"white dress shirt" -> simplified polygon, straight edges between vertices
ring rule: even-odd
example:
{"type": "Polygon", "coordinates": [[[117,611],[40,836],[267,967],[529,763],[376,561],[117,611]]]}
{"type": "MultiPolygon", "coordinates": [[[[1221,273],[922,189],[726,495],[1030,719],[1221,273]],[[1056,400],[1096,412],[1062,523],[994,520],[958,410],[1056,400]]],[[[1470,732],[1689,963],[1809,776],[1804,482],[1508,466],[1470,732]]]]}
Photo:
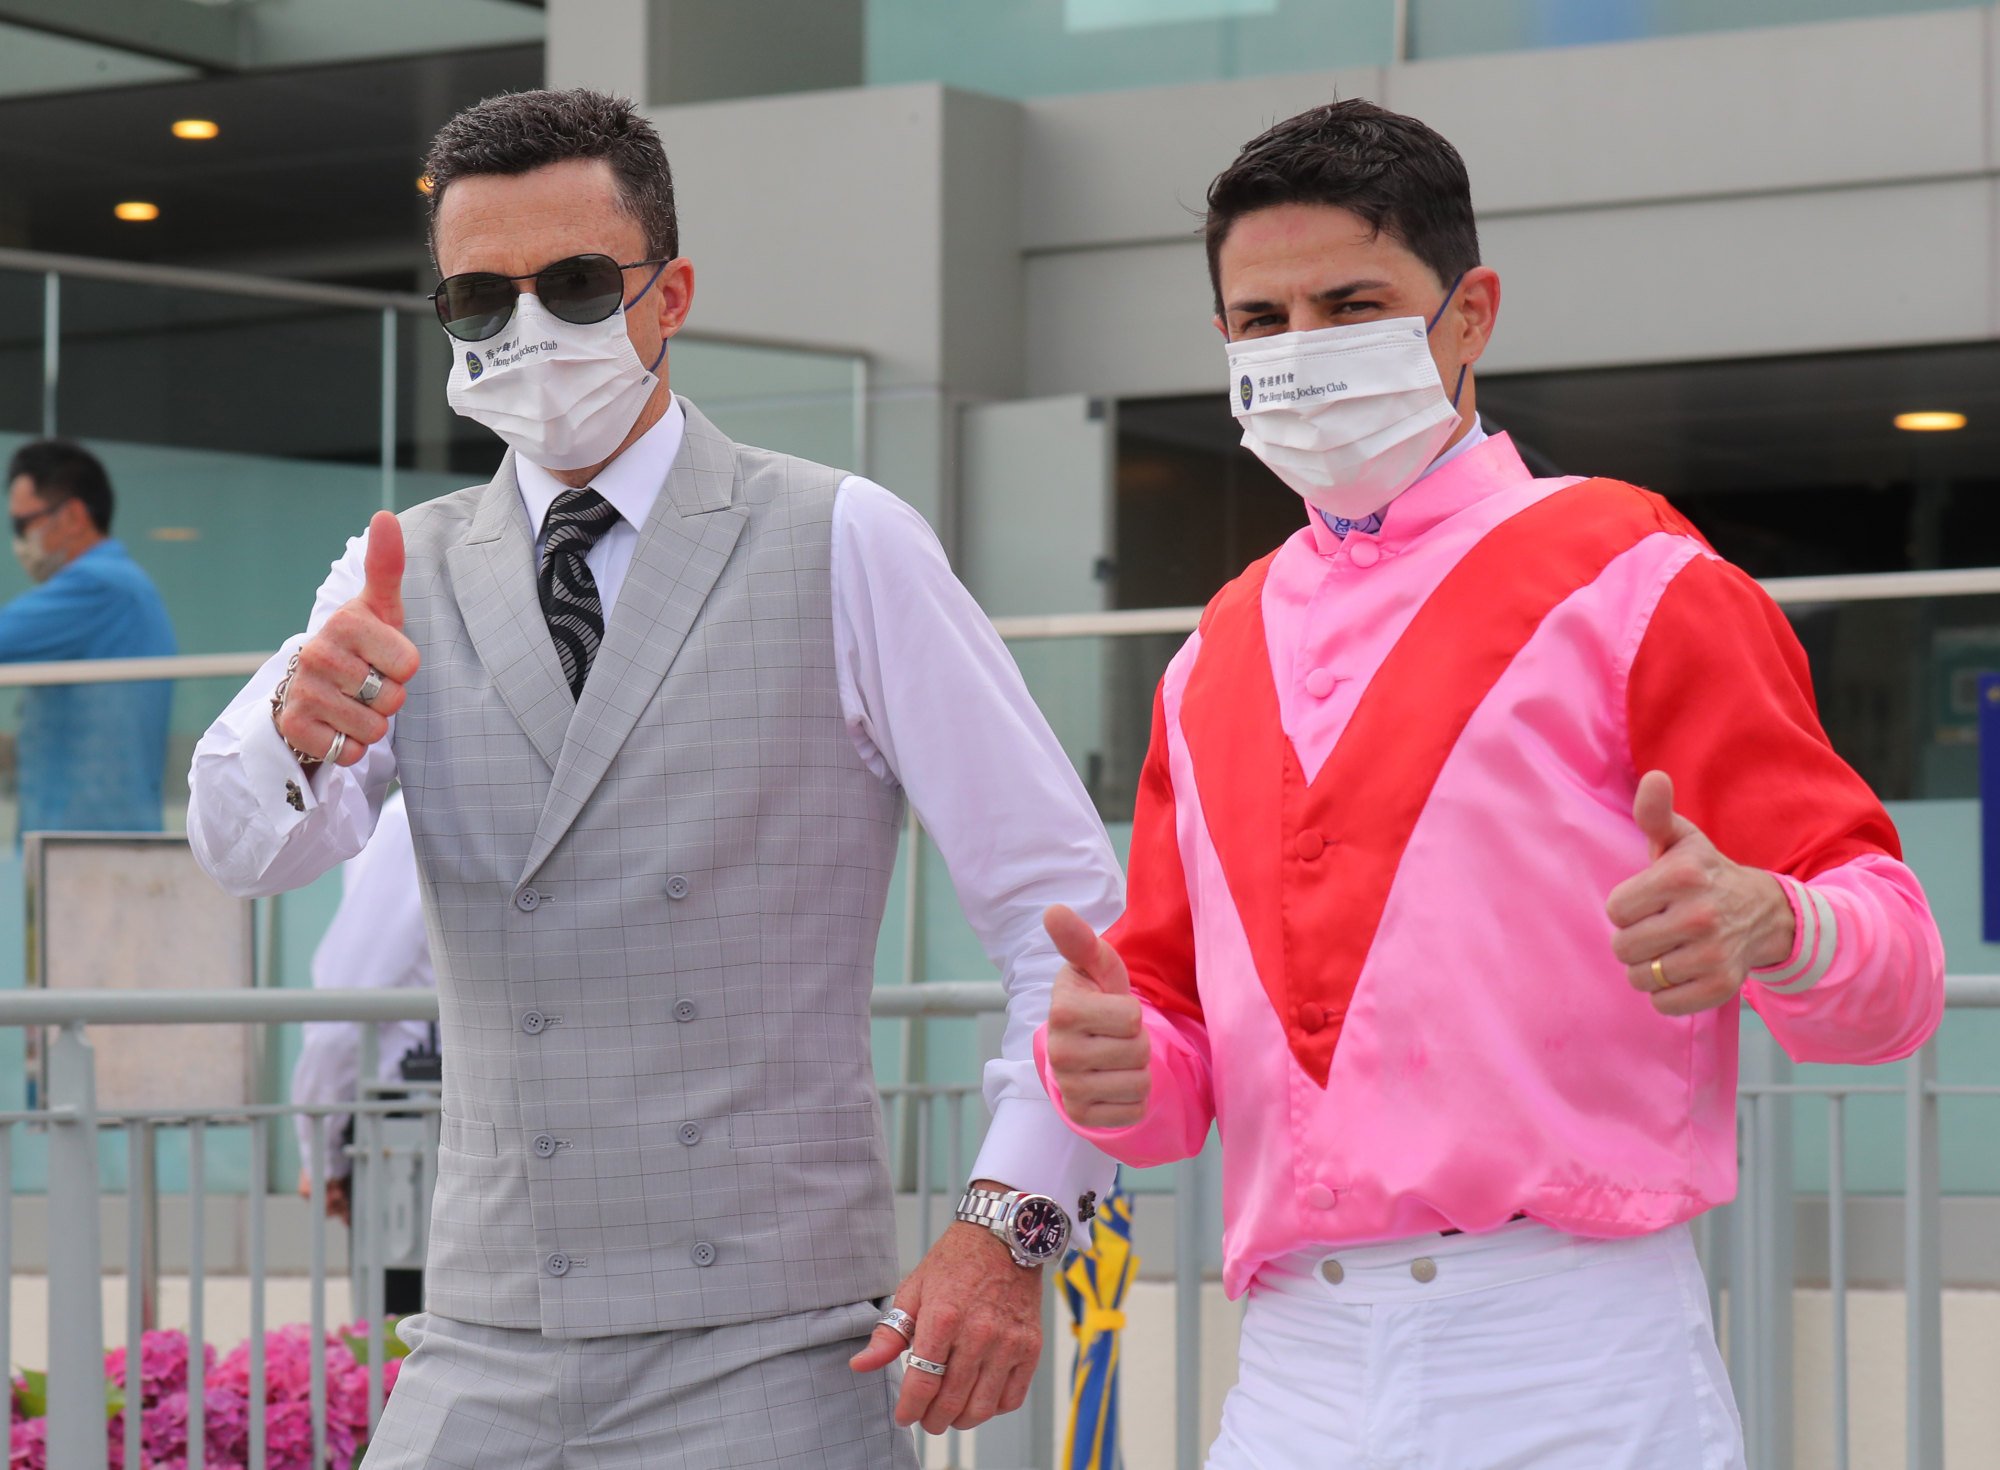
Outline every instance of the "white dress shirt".
{"type": "MultiPolygon", "coordinates": [[[[842,711],[859,755],[883,781],[899,783],[946,862],[965,915],[1007,985],[1008,1011],[1001,1057],[986,1066],[983,1087],[993,1120],[970,1176],[1048,1194],[1070,1209],[1085,1191],[1108,1192],[1114,1164],[1071,1132],[1046,1097],[1033,1064],[1032,1037],[1045,1016],[1059,959],[1040,922],[1048,904],[1065,902],[1102,932],[1123,910],[1123,879],[1101,821],[997,633],[952,571],[934,534],[920,515],[877,484],[852,475],[841,483],[832,519],[832,611],[842,711]]],[[[363,848],[395,769],[394,730],[351,767],[318,766],[306,782],[270,718],[269,699],[291,652],[364,585],[365,536],[354,538],[319,590],[305,634],[288,641],[216,720],[196,748],[190,775],[189,837],[197,858],[232,894],[261,896],[297,888],[363,848]],[[287,786],[296,785],[303,811],[293,808],[287,786]]],[[[659,422],[595,478],[592,485],[621,515],[586,556],[609,622],[642,528],[678,453],[686,421],[678,401],[659,422]]],[[[520,493],[536,535],[562,484],[516,457],[520,493]]]]}
{"type": "MultiPolygon", "coordinates": [[[[312,958],[312,987],[320,990],[414,988],[436,988],[425,928],[411,830],[401,791],[385,799],[370,842],[342,868],[342,899],[312,958]]],[[[328,1105],[358,1098],[362,1028],[350,1023],[320,1022],[303,1025],[303,1043],[292,1074],[291,1099],[298,1105],[328,1105]]],[[[349,1118],[343,1114],[296,1118],[302,1161],[310,1167],[313,1127],[321,1127],[327,1178],[345,1178],[352,1166],[340,1143],[349,1118]]],[[[431,1039],[429,1022],[404,1021],[382,1024],[377,1031],[378,1079],[398,1079],[402,1058],[431,1039]]]]}

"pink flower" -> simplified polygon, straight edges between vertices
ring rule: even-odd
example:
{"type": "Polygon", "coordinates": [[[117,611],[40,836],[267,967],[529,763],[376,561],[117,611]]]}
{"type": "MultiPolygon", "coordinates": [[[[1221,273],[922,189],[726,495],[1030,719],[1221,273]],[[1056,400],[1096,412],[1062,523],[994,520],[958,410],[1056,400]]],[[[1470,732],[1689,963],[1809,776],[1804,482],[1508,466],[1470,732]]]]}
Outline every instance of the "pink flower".
{"type": "MultiPolygon", "coordinates": [[[[173,1392],[184,1392],[187,1386],[189,1345],[185,1334],[179,1331],[157,1330],[143,1333],[140,1348],[140,1398],[142,1406],[150,1407],[173,1392]]],[[[130,1391],[127,1375],[126,1349],[119,1345],[105,1354],[106,1375],[111,1382],[130,1391]]],[[[205,1369],[212,1374],[216,1363],[216,1350],[213,1344],[204,1344],[205,1369]]]]}
{"type": "MultiPolygon", "coordinates": [[[[294,1324],[265,1333],[265,1439],[269,1470],[328,1470],[349,1465],[367,1435],[368,1369],[357,1361],[339,1334],[328,1334],[324,1346],[327,1459],[315,1467],[312,1455],[311,1375],[312,1333],[308,1326],[294,1324]]],[[[156,1331],[141,1338],[137,1384],[128,1383],[127,1353],[121,1345],[105,1354],[106,1380],[125,1390],[128,1409],[108,1420],[107,1431],[110,1470],[124,1470],[125,1411],[139,1414],[142,1455],[134,1470],[186,1470],[189,1342],[181,1332],[156,1331]]],[[[204,1412],[205,1465],[210,1470],[245,1470],[249,1454],[250,1407],[249,1342],[245,1342],[218,1362],[214,1346],[205,1345],[204,1412]]],[[[10,1458],[4,1470],[47,1470],[46,1426],[42,1418],[26,1419],[16,1398],[10,1416],[10,1458]]],[[[397,1381],[401,1360],[388,1359],[381,1372],[385,1397],[397,1381]]],[[[344,1330],[355,1337],[365,1336],[365,1323],[344,1330]]]]}
{"type": "Polygon", "coordinates": [[[40,1418],[13,1421],[11,1428],[9,1470],[46,1470],[46,1421],[40,1418]]]}

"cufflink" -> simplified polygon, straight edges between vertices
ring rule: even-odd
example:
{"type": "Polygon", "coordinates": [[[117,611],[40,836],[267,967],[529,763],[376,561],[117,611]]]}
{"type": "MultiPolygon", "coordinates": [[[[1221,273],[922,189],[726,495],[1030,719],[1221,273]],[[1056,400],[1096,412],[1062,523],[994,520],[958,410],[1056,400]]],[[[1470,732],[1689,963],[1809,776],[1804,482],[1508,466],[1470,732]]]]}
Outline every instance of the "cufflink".
{"type": "Polygon", "coordinates": [[[302,791],[297,781],[289,779],[286,783],[286,797],[288,802],[294,810],[303,813],[305,809],[302,791]]]}
{"type": "Polygon", "coordinates": [[[1079,1223],[1087,1222],[1095,1217],[1098,1212],[1097,1207],[1097,1201],[1098,1197],[1096,1191],[1088,1191],[1079,1198],[1076,1218],[1079,1223]]]}

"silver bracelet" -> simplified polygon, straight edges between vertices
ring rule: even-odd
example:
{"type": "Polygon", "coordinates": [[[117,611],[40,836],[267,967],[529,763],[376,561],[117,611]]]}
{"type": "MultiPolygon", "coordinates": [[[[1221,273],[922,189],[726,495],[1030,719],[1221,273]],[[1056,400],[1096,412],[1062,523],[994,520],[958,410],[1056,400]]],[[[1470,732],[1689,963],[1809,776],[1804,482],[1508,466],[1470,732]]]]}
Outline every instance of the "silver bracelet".
{"type": "Polygon", "coordinates": [[[310,770],[322,763],[322,758],[308,755],[297,748],[284,735],[279,719],[284,709],[286,696],[291,682],[300,667],[302,650],[295,650],[290,656],[283,675],[277,685],[271,699],[272,720],[288,750],[303,769],[310,770]]]}

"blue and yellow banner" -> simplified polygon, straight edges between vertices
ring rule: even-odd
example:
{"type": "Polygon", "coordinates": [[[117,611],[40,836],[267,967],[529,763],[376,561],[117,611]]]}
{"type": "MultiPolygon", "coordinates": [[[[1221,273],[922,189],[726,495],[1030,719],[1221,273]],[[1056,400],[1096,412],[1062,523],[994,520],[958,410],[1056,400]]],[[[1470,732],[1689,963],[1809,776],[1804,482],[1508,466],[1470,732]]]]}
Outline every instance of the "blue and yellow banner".
{"type": "Polygon", "coordinates": [[[1132,1196],[1116,1184],[1092,1223],[1091,1249],[1070,1254],[1062,1270],[1062,1286],[1071,1311],[1077,1348],[1072,1374],[1070,1428],[1063,1464],[1065,1470],[1122,1470],[1118,1433],[1118,1379],[1121,1331],[1125,1325],[1124,1304],[1140,1260],[1132,1246],[1132,1196]]]}

